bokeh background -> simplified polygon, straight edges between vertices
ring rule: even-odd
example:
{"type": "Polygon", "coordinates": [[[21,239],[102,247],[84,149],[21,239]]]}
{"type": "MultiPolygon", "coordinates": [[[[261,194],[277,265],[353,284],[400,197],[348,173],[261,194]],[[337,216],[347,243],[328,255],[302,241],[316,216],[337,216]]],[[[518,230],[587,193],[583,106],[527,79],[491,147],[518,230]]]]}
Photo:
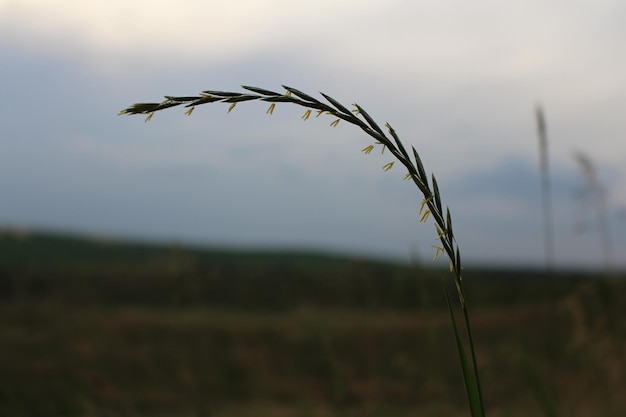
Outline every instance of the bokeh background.
{"type": "Polygon", "coordinates": [[[0,415],[15,417],[336,417],[467,416],[468,409],[442,280],[452,292],[453,311],[460,312],[445,257],[432,262],[437,233],[430,223],[419,223],[420,194],[397,165],[384,173],[390,154],[360,152],[373,141],[353,126],[323,117],[302,121],[303,108],[281,104],[268,116],[266,103],[241,103],[228,115],[228,104],[200,105],[189,118],[179,107],[155,114],[148,124],[142,116],[118,116],[119,111],[136,102],[159,102],[164,95],[187,96],[206,90],[240,90],[241,84],[281,91],[281,83],[313,95],[323,91],[347,106],[356,102],[381,124],[389,121],[406,145],[418,149],[427,171],[436,173],[444,205],[449,205],[463,263],[463,275],[488,416],[626,416],[626,279],[626,117],[626,2],[614,0],[578,1],[344,0],[340,1],[248,0],[215,1],[187,0],[0,0],[0,415]],[[553,258],[545,244],[537,108],[546,120],[554,241],[553,258]]]}
{"type": "Polygon", "coordinates": [[[192,95],[206,89],[237,90],[244,84],[279,90],[282,83],[312,94],[321,91],[348,105],[356,101],[381,123],[390,122],[405,142],[418,148],[428,171],[436,172],[445,203],[451,207],[457,237],[467,263],[542,266],[544,259],[535,106],[542,105],[547,119],[555,222],[555,263],[562,267],[604,267],[606,262],[592,207],[581,203],[575,193],[586,181],[572,154],[581,151],[594,161],[600,181],[607,190],[615,266],[625,266],[626,150],[624,112],[626,104],[625,5],[619,1],[573,2],[511,1],[507,2],[411,1],[235,1],[87,1],[1,0],[0,5],[0,69],[2,77],[0,100],[0,225],[5,228],[41,229],[101,236],[236,247],[301,248],[402,260],[431,258],[435,229],[417,223],[420,197],[399,167],[385,173],[380,168],[391,159],[389,155],[365,155],[359,151],[372,141],[361,132],[345,123],[331,129],[326,118],[301,122],[301,109],[281,105],[271,117],[262,103],[246,103],[227,115],[227,105],[205,105],[188,118],[178,109],[162,113],[145,125],[141,117],[118,117],[117,112],[132,103],[160,101],[163,95],[192,95]]]}

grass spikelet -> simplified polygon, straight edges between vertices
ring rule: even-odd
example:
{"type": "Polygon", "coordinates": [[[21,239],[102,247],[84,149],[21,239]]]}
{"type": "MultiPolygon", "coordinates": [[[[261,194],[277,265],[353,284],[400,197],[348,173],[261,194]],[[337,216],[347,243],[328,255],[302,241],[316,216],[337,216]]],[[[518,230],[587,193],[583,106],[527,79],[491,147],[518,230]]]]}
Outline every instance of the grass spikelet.
{"type": "Polygon", "coordinates": [[[385,171],[389,171],[393,166],[394,165],[394,161],[392,161],[388,163],[383,166],[383,170],[385,171]]]}
{"type": "MultiPolygon", "coordinates": [[[[134,104],[118,113],[122,115],[147,114],[147,120],[151,119],[155,112],[180,105],[193,106],[214,102],[230,103],[228,114],[232,111],[238,102],[258,100],[271,103],[266,113],[272,114],[276,103],[290,103],[307,109],[301,118],[306,121],[315,109],[317,118],[324,114],[335,117],[329,126],[335,127],[343,120],[359,128],[382,146],[381,154],[387,149],[397,159],[382,166],[384,171],[390,170],[395,162],[399,162],[408,172],[404,179],[412,179],[423,196],[419,209],[419,222],[425,222],[432,217],[437,233],[438,245],[432,245],[435,252],[433,260],[445,252],[450,262],[450,270],[454,273],[453,281],[458,294],[461,309],[463,314],[466,340],[469,353],[467,353],[445,282],[444,286],[468,400],[472,417],[484,417],[484,407],[477,363],[468,310],[462,283],[461,258],[458,244],[452,230],[452,223],[450,210],[443,211],[440,190],[434,174],[431,175],[430,182],[418,152],[412,147],[412,158],[406,151],[398,135],[388,122],[386,125],[388,136],[361,106],[354,104],[355,110],[351,111],[335,99],[325,94],[321,94],[326,102],[321,101],[292,87],[283,86],[285,93],[281,94],[273,91],[256,87],[244,86],[248,93],[243,93],[207,90],[196,96],[170,97],[161,103],[144,103],[134,104]]],[[[374,149],[374,144],[360,150],[367,155],[374,149]]]]}

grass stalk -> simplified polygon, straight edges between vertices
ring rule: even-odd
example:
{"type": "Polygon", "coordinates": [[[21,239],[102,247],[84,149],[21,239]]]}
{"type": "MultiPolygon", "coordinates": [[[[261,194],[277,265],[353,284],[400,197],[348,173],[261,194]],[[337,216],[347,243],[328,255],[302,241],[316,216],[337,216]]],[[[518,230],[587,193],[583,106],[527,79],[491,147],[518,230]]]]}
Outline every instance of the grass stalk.
{"type": "Polygon", "coordinates": [[[524,368],[526,379],[528,382],[531,392],[537,401],[541,410],[546,417],[559,417],[555,403],[548,393],[537,372],[533,364],[530,360],[526,359],[524,361],[524,368]]]}
{"type": "Polygon", "coordinates": [[[477,365],[476,359],[473,347],[473,339],[471,333],[471,328],[469,320],[469,316],[466,304],[462,306],[464,314],[466,330],[468,338],[468,343],[470,347],[471,361],[471,366],[464,346],[463,339],[457,323],[456,316],[450,297],[448,289],[444,280],[443,282],[446,299],[449,310],[452,325],[465,387],[468,403],[472,417],[485,417],[485,412],[482,398],[482,393],[477,365]]]}
{"type": "Polygon", "coordinates": [[[604,256],[607,273],[612,272],[613,266],[613,246],[609,221],[608,198],[608,189],[600,179],[597,172],[596,166],[589,155],[581,151],[574,152],[574,158],[581,168],[586,183],[578,191],[578,196],[583,199],[583,202],[590,202],[595,206],[597,226],[601,239],[602,251],[604,256]]]}
{"type": "Polygon", "coordinates": [[[554,267],[554,248],[553,215],[551,189],[551,185],[549,167],[548,144],[547,129],[543,108],[538,105],[535,109],[539,142],[539,152],[541,180],[544,227],[544,247],[546,258],[546,271],[551,272],[554,267]]]}
{"type": "Polygon", "coordinates": [[[350,109],[328,95],[321,93],[325,101],[321,101],[294,88],[282,85],[285,91],[281,93],[252,86],[243,86],[244,92],[232,92],[212,90],[206,90],[195,96],[167,96],[159,103],[142,103],[134,104],[118,113],[122,115],[146,115],[146,122],[150,120],[156,112],[181,105],[188,109],[184,114],[191,115],[197,105],[212,103],[229,103],[228,114],[232,111],[239,102],[258,101],[270,103],[266,113],[272,114],[277,103],[290,103],[306,108],[302,118],[306,122],[315,110],[317,118],[323,114],[333,116],[333,121],[329,124],[334,127],[342,120],[356,126],[374,139],[374,143],[364,148],[362,152],[368,154],[376,147],[382,147],[382,151],[388,150],[396,159],[382,166],[383,170],[389,171],[398,161],[406,170],[405,180],[412,180],[423,196],[419,210],[420,222],[425,222],[429,216],[433,218],[438,240],[440,245],[435,245],[435,260],[439,254],[445,252],[450,261],[450,269],[454,274],[454,281],[459,301],[464,317],[464,323],[469,351],[469,359],[466,353],[448,291],[446,286],[446,295],[455,336],[472,417],[484,417],[485,413],[477,363],[468,310],[462,283],[462,269],[460,252],[452,228],[451,214],[448,206],[444,210],[435,174],[427,175],[420,157],[416,149],[411,146],[411,153],[407,152],[396,132],[389,123],[385,123],[385,132],[361,106],[353,104],[350,109]]]}

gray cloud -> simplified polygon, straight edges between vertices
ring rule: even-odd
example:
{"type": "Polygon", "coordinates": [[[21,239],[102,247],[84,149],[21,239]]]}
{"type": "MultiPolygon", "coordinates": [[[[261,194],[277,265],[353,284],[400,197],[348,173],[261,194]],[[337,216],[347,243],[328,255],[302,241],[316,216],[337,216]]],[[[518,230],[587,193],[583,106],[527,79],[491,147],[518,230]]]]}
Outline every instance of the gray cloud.
{"type": "MultiPolygon", "coordinates": [[[[405,142],[419,149],[428,171],[436,172],[467,261],[542,264],[541,228],[533,105],[541,99],[547,112],[554,181],[560,263],[601,264],[602,257],[591,243],[592,235],[572,237],[571,226],[578,215],[570,195],[576,173],[570,157],[574,149],[588,150],[609,173],[614,206],[626,206],[624,126],[620,110],[626,103],[626,59],[621,52],[622,27],[617,23],[625,8],[617,4],[558,7],[541,3],[515,2],[504,10],[480,3],[476,8],[451,2],[425,8],[418,2],[376,2],[354,14],[330,9],[318,23],[298,27],[303,11],[292,8],[272,18],[286,25],[255,26],[239,38],[229,40],[229,28],[218,38],[190,39],[184,31],[170,30],[171,42],[144,49],[151,34],[155,45],[164,34],[145,27],[123,46],[89,30],[83,38],[56,32],[36,32],[26,14],[19,15],[25,25],[4,25],[12,15],[1,11],[3,40],[0,48],[5,84],[0,102],[0,196],[0,222],[212,243],[313,247],[405,258],[415,248],[428,259],[435,236],[433,225],[419,225],[416,211],[421,198],[397,167],[385,174],[381,169],[390,156],[358,152],[372,140],[346,123],[330,129],[328,119],[300,120],[302,109],[279,106],[271,118],[260,103],[241,104],[230,116],[223,105],[198,108],[190,118],[175,110],[162,113],[145,125],[140,118],[119,117],[115,113],[132,102],[160,100],[161,94],[194,94],[207,88],[236,89],[243,83],[278,89],[282,82],[311,93],[321,90],[348,104],[356,101],[381,122],[391,122],[405,142]],[[254,37],[257,29],[266,32],[255,43],[245,37],[254,37]],[[231,53],[216,53],[217,39],[231,53]]],[[[47,22],[59,27],[75,18],[59,15],[47,22]]],[[[77,35],[86,29],[74,25],[68,30],[77,35]]],[[[626,244],[617,237],[616,246],[622,253],[626,244]]],[[[322,17],[320,8],[306,11],[322,17]]]]}

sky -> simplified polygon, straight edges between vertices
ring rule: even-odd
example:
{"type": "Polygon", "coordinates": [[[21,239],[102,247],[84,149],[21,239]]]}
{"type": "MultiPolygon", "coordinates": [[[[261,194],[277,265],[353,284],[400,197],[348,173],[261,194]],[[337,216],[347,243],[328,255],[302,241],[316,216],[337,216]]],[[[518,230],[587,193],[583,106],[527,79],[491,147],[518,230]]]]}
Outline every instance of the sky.
{"type": "Polygon", "coordinates": [[[358,102],[379,124],[390,123],[406,145],[416,147],[428,172],[436,174],[444,205],[450,207],[455,233],[465,264],[503,264],[527,267],[546,265],[535,107],[541,104],[547,121],[555,240],[555,264],[560,267],[603,268],[609,260],[615,267],[626,267],[626,31],[626,3],[617,0],[579,1],[474,1],[356,0],[303,2],[284,0],[249,1],[163,0],[142,1],[0,0],[0,228],[64,231],[96,237],[121,238],[200,245],[318,251],[431,263],[437,236],[432,223],[419,223],[420,190],[403,179],[405,173],[397,166],[386,172],[381,168],[393,158],[388,154],[360,152],[373,140],[347,122],[331,128],[329,117],[301,121],[302,109],[285,103],[268,116],[264,103],[241,103],[229,114],[225,104],[201,105],[189,118],[178,107],[159,113],[147,124],[142,116],[118,116],[119,111],[136,102],[159,102],[164,95],[192,95],[208,89],[238,91],[243,84],[281,91],[283,83],[312,95],[324,92],[346,105],[358,102]],[[608,259],[596,218],[598,205],[579,198],[586,179],[573,156],[580,151],[593,160],[599,182],[607,191],[612,257],[608,259]]]}

